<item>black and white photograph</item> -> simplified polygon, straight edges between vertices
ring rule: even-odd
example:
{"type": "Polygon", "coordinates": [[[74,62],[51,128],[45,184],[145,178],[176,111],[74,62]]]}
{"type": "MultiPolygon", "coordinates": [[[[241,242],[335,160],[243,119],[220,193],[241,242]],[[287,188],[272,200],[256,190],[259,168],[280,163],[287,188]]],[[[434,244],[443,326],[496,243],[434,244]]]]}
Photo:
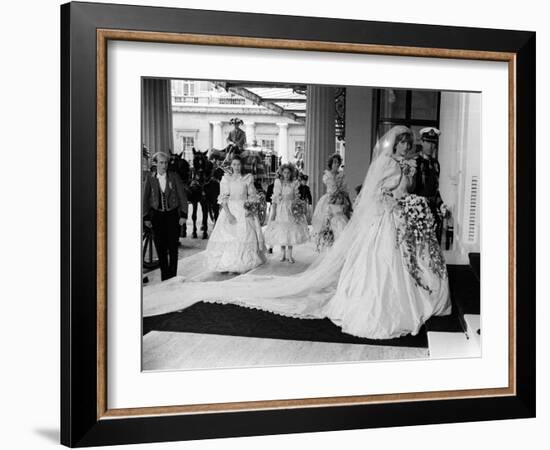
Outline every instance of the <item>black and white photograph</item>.
{"type": "Polygon", "coordinates": [[[344,86],[258,81],[150,78],[141,78],[141,149],[141,190],[142,258],[142,371],[236,368],[376,361],[480,357],[482,333],[480,310],[481,113],[482,93],[373,86],[344,86]]]}
{"type": "Polygon", "coordinates": [[[550,267],[548,187],[550,153],[544,144],[550,94],[550,32],[543,2],[493,3],[467,0],[447,6],[436,0],[379,2],[167,0],[30,1],[5,3],[2,28],[2,109],[3,190],[2,389],[3,423],[1,449],[95,448],[229,450],[463,450],[537,450],[547,445],[550,423],[550,351],[550,327],[543,323],[550,313],[545,286],[550,267]]]}

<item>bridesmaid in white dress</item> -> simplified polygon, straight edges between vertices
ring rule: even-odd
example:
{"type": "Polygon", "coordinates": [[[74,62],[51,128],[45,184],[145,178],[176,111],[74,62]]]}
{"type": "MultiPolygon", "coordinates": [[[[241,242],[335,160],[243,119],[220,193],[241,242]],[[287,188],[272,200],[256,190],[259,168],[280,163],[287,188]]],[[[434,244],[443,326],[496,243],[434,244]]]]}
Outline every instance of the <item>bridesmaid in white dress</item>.
{"type": "Polygon", "coordinates": [[[345,180],[344,171],[340,169],[343,160],[339,154],[333,154],[328,161],[328,170],[325,170],[322,180],[326,187],[326,193],[318,200],[312,219],[312,233],[314,241],[318,250],[321,250],[331,246],[333,242],[337,240],[348,223],[350,210],[345,208],[350,207],[345,180]],[[327,241],[327,231],[331,236],[332,241],[327,241]]]}
{"type": "Polygon", "coordinates": [[[272,201],[272,205],[270,217],[270,221],[265,232],[265,239],[268,247],[281,246],[281,261],[295,262],[292,253],[294,246],[308,241],[309,237],[306,215],[296,217],[293,212],[293,203],[299,199],[299,183],[295,178],[296,172],[293,166],[289,164],[283,164],[280,169],[281,177],[275,180],[272,201]]]}
{"type": "Polygon", "coordinates": [[[222,208],[219,216],[206,248],[207,264],[208,269],[215,272],[223,272],[244,273],[264,263],[265,259],[265,246],[260,224],[256,214],[252,214],[245,209],[245,202],[257,202],[257,195],[253,184],[254,180],[252,174],[242,175],[241,171],[242,165],[240,157],[235,155],[231,161],[232,174],[224,174],[220,184],[220,193],[218,201],[222,208]]]}

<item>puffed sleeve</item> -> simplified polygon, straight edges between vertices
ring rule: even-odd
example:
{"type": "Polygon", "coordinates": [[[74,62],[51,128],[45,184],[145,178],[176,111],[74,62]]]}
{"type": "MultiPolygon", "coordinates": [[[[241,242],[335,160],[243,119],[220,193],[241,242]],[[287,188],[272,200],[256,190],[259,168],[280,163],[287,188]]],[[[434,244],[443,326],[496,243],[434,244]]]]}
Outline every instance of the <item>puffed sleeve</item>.
{"type": "Polygon", "coordinates": [[[331,174],[330,171],[326,170],[325,170],[323,174],[322,181],[326,186],[327,184],[331,178],[331,174]]]}
{"type": "Polygon", "coordinates": [[[256,189],[254,185],[254,179],[252,175],[251,174],[247,174],[244,178],[247,188],[247,196],[249,201],[254,202],[255,202],[259,201],[259,197],[258,197],[256,189]]]}
{"type": "Polygon", "coordinates": [[[381,189],[382,193],[392,191],[400,185],[402,173],[401,168],[398,162],[394,158],[388,157],[383,161],[383,165],[380,169],[381,175],[379,185],[381,189]]]}
{"type": "Polygon", "coordinates": [[[229,181],[227,175],[224,175],[221,180],[220,185],[220,194],[219,194],[217,202],[221,205],[225,204],[229,200],[230,194],[229,185],[229,181]]]}
{"type": "Polygon", "coordinates": [[[282,197],[282,185],[281,180],[277,178],[274,182],[272,201],[274,204],[279,203],[282,197]]]}

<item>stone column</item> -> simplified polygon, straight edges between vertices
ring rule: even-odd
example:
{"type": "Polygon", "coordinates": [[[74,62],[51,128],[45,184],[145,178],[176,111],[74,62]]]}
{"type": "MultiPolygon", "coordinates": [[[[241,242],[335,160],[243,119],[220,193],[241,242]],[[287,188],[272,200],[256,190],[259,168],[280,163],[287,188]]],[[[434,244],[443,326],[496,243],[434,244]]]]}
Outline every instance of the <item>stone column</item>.
{"type": "Polygon", "coordinates": [[[253,141],[255,140],[255,122],[246,122],[244,123],[245,127],[245,131],[246,135],[247,147],[249,147],[253,145],[253,141]]]}
{"type": "Polygon", "coordinates": [[[213,129],[213,134],[212,145],[214,149],[221,149],[225,147],[224,143],[223,145],[222,126],[221,121],[213,121],[211,122],[213,129]]]}
{"type": "Polygon", "coordinates": [[[288,163],[290,159],[288,149],[288,123],[278,123],[279,130],[278,137],[278,153],[282,158],[282,163],[288,163]]]}
{"type": "Polygon", "coordinates": [[[162,151],[167,153],[174,150],[173,137],[172,105],[171,100],[171,85],[170,80],[162,79],[152,79],[144,78],[142,81],[142,142],[149,150],[151,155],[157,152],[162,151]]]}
{"type": "Polygon", "coordinates": [[[369,166],[371,161],[372,141],[372,133],[374,132],[372,124],[373,89],[366,87],[347,87],[346,100],[345,123],[345,171],[346,179],[352,200],[355,198],[355,188],[359,185],[363,183],[369,166]]]}
{"type": "Polygon", "coordinates": [[[306,140],[304,162],[304,172],[309,175],[309,185],[311,190],[314,206],[324,192],[324,187],[322,183],[322,176],[323,172],[326,168],[328,157],[335,152],[335,91],[333,87],[308,85],[307,90],[306,115],[306,140]]]}

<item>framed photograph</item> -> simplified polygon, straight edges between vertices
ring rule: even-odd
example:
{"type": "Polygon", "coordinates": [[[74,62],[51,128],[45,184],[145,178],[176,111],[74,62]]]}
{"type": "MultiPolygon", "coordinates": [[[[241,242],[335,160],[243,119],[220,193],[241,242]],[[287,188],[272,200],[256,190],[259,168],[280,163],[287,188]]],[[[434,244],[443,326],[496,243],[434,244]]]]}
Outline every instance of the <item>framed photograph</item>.
{"type": "Polygon", "coordinates": [[[73,447],[535,417],[535,32],[85,3],[71,3],[61,6],[62,215],[61,382],[61,442],[73,447]]]}

